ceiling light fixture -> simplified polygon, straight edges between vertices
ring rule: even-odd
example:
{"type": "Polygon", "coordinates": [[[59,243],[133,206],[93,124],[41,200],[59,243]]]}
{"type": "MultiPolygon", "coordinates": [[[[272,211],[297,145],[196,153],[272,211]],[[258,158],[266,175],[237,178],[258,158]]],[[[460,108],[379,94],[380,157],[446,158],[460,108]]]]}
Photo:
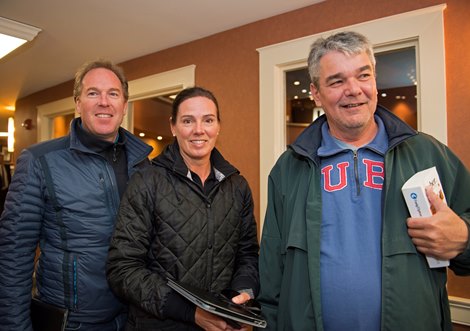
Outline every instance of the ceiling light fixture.
{"type": "Polygon", "coordinates": [[[25,43],[34,39],[41,29],[18,22],[2,17],[0,17],[0,59],[6,55],[25,43]]]}

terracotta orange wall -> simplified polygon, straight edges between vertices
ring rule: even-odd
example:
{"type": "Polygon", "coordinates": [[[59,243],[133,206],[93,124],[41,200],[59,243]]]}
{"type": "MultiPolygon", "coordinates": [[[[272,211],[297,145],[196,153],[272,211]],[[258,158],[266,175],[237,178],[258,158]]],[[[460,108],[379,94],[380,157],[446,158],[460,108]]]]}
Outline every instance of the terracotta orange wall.
{"type": "MultiPolygon", "coordinates": [[[[268,174],[259,174],[259,77],[257,48],[362,22],[443,3],[447,3],[445,14],[445,35],[447,82],[448,143],[470,168],[470,131],[467,127],[470,122],[470,113],[467,109],[470,104],[470,94],[467,89],[470,84],[470,63],[468,59],[470,44],[462,41],[470,40],[470,0],[422,0],[418,1],[400,0],[329,0],[322,3],[263,20],[192,42],[138,58],[122,64],[130,80],[192,64],[196,64],[196,84],[201,85],[213,91],[220,101],[222,128],[218,146],[224,155],[241,170],[251,185],[256,207],[256,215],[258,219],[264,216],[264,211],[259,211],[259,178],[268,174]]],[[[71,96],[72,83],[68,82],[19,100],[16,106],[16,152],[36,141],[36,129],[26,131],[19,124],[26,118],[36,119],[35,107],[40,104],[71,96]]],[[[154,38],[158,38],[157,31],[154,38]]]]}
{"type": "MultiPolygon", "coordinates": [[[[470,81],[470,62],[468,56],[470,49],[470,45],[467,41],[470,37],[470,23],[468,19],[470,12],[470,1],[464,0],[447,1],[447,8],[444,15],[446,58],[446,81],[448,144],[453,150],[464,162],[469,169],[470,167],[470,112],[467,107],[470,103],[470,93],[468,92],[470,81]]],[[[462,296],[470,299],[470,282],[468,278],[456,277],[452,272],[448,272],[449,276],[448,290],[451,295],[462,296]]]]}
{"type": "Polygon", "coordinates": [[[447,1],[447,8],[444,15],[446,58],[446,82],[448,133],[448,144],[466,164],[470,169],[470,112],[467,105],[470,105],[470,95],[469,91],[470,77],[470,63],[469,59],[470,45],[467,40],[470,40],[470,22],[468,18],[470,15],[470,1],[464,0],[455,0],[451,1],[447,1]]]}

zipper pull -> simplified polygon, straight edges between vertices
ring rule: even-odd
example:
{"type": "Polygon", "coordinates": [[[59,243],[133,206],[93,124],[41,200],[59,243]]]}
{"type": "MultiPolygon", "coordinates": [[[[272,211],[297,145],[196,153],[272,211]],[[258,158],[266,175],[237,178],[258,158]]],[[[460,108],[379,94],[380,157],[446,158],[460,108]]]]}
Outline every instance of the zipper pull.
{"type": "Polygon", "coordinates": [[[117,148],[115,143],[113,146],[113,162],[116,162],[117,160],[117,148]]]}

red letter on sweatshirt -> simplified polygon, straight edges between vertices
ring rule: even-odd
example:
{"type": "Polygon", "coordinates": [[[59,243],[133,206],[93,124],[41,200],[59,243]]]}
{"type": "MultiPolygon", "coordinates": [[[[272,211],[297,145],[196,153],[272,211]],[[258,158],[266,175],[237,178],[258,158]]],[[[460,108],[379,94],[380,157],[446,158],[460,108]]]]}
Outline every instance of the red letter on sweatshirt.
{"type": "Polygon", "coordinates": [[[367,159],[363,159],[363,163],[365,164],[366,170],[366,179],[364,182],[364,186],[374,189],[382,189],[383,185],[384,177],[384,162],[375,161],[367,159]]]}
{"type": "Polygon", "coordinates": [[[331,183],[331,171],[333,170],[333,166],[331,165],[324,167],[321,171],[323,175],[324,179],[324,190],[330,192],[341,190],[347,186],[347,175],[346,170],[349,165],[349,163],[347,162],[343,162],[336,165],[339,171],[339,183],[335,185],[331,183]]]}

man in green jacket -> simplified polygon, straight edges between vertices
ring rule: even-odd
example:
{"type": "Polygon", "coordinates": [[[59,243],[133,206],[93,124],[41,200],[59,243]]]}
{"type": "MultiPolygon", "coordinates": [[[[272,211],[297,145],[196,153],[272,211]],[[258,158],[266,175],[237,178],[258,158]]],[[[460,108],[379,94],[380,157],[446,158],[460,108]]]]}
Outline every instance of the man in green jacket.
{"type": "Polygon", "coordinates": [[[444,145],[429,135],[415,131],[387,110],[377,105],[377,90],[375,76],[375,60],[371,44],[366,37],[354,32],[340,32],[325,39],[321,38],[312,45],[308,61],[312,95],[317,106],[322,107],[326,114],[311,124],[279,159],[270,174],[268,184],[268,205],[262,235],[259,267],[261,286],[259,300],[270,330],[298,331],[303,330],[398,330],[423,331],[452,329],[446,286],[446,267],[430,267],[425,256],[449,261],[449,267],[458,275],[470,275],[470,173],[458,158],[444,145]],[[427,196],[435,211],[433,217],[411,218],[401,191],[403,184],[416,172],[436,166],[448,205],[428,189],[427,196]]]}

